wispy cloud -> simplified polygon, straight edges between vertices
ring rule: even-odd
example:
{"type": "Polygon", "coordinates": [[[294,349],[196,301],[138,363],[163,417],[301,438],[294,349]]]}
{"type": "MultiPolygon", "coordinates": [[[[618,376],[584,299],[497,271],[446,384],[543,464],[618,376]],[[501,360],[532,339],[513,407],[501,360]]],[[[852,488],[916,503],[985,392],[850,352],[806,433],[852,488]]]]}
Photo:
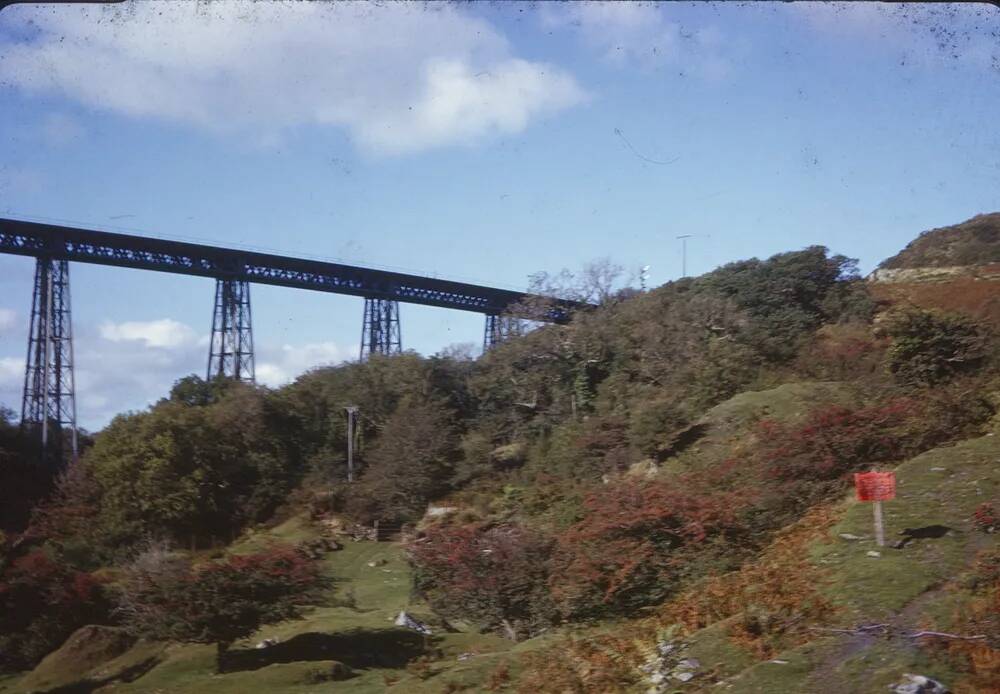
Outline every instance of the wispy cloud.
{"type": "Polygon", "coordinates": [[[332,342],[306,344],[301,346],[283,345],[279,348],[266,348],[259,352],[256,365],[256,375],[259,383],[274,387],[286,384],[304,372],[317,367],[337,364],[357,358],[358,352],[357,346],[345,346],[332,342]]]}
{"type": "Polygon", "coordinates": [[[29,92],[64,95],[85,105],[130,116],[183,123],[217,132],[250,135],[260,143],[279,141],[286,131],[305,124],[343,128],[365,151],[389,156],[448,145],[474,143],[492,135],[519,132],[536,119],[575,106],[587,97],[572,75],[554,65],[518,59],[505,39],[491,24],[445,4],[145,2],[124,6],[12,7],[4,12],[0,22],[33,22],[37,35],[33,39],[5,44],[0,79],[29,92]]]}
{"type": "Polygon", "coordinates": [[[121,323],[105,322],[100,326],[100,334],[103,339],[113,342],[142,342],[146,347],[173,348],[194,344],[198,341],[198,334],[187,325],[171,319],[166,318],[152,321],[140,322],[125,322],[121,323]]]}
{"type": "Polygon", "coordinates": [[[667,66],[676,67],[686,73],[709,79],[717,79],[727,76],[733,68],[731,57],[726,54],[727,44],[725,37],[717,27],[688,28],[668,18],[668,10],[662,4],[647,2],[593,2],[554,3],[542,6],[541,19],[546,26],[577,32],[582,41],[600,53],[605,60],[624,67],[630,65],[648,68],[667,66]]]}

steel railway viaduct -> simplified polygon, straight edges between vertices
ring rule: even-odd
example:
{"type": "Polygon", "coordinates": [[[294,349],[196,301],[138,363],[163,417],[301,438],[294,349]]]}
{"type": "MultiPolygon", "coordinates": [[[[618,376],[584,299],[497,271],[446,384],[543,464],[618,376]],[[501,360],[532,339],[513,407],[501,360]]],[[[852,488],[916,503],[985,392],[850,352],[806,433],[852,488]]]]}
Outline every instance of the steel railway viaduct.
{"type": "Polygon", "coordinates": [[[61,462],[65,437],[76,454],[76,415],[69,277],[69,261],[215,278],[216,282],[214,310],[206,379],[225,378],[251,382],[255,379],[250,297],[250,283],[265,284],[363,297],[364,307],[360,360],[366,360],[372,353],[389,355],[402,352],[398,304],[402,302],[477,312],[485,315],[484,351],[507,338],[512,319],[523,318],[562,324],[583,304],[490,287],[343,264],[12,219],[0,219],[0,252],[36,258],[36,266],[20,423],[38,430],[44,457],[61,462]]]}

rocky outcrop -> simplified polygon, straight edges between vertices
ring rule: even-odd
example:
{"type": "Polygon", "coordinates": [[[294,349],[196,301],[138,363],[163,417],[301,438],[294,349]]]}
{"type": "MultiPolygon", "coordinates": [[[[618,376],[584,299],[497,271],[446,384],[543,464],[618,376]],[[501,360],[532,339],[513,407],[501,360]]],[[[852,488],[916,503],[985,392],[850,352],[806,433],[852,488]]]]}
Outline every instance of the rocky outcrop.
{"type": "Polygon", "coordinates": [[[947,282],[959,278],[967,278],[979,280],[1000,280],[1000,265],[996,264],[991,265],[906,268],[891,269],[887,268],[878,268],[867,277],[870,282],[889,283],[916,283],[947,282]]]}

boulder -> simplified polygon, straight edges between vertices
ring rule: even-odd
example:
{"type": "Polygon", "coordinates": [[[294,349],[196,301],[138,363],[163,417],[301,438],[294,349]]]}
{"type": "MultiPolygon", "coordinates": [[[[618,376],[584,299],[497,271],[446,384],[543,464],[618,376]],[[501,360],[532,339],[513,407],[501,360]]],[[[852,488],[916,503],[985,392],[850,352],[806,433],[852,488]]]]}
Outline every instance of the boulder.
{"type": "Polygon", "coordinates": [[[397,626],[401,626],[426,635],[432,634],[431,628],[426,624],[414,618],[405,611],[401,611],[397,616],[393,623],[397,626]]]}
{"type": "Polygon", "coordinates": [[[949,690],[941,683],[925,676],[906,673],[899,682],[889,685],[889,689],[896,694],[948,694],[949,690]]]}

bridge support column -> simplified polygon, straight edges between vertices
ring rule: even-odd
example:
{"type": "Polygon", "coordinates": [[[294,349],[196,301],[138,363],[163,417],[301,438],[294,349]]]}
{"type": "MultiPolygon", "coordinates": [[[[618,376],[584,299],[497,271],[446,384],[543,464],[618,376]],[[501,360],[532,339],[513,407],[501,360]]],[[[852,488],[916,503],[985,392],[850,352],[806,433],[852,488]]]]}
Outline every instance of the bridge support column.
{"type": "Polygon", "coordinates": [[[250,383],[255,382],[255,371],[249,282],[241,280],[218,278],[216,282],[215,300],[210,348],[206,379],[210,380],[222,377],[250,383]]]}
{"type": "Polygon", "coordinates": [[[36,267],[21,416],[21,428],[38,431],[43,462],[54,467],[63,466],[64,430],[68,431],[70,452],[74,459],[78,452],[72,331],[68,261],[39,257],[36,262],[36,267]]]}
{"type": "Polygon", "coordinates": [[[365,361],[373,354],[391,355],[402,353],[399,314],[399,302],[392,300],[365,298],[363,325],[360,353],[360,360],[365,361]]]}
{"type": "Polygon", "coordinates": [[[520,334],[520,329],[518,319],[512,316],[497,314],[486,314],[483,347],[484,354],[494,347],[510,338],[520,334]]]}

